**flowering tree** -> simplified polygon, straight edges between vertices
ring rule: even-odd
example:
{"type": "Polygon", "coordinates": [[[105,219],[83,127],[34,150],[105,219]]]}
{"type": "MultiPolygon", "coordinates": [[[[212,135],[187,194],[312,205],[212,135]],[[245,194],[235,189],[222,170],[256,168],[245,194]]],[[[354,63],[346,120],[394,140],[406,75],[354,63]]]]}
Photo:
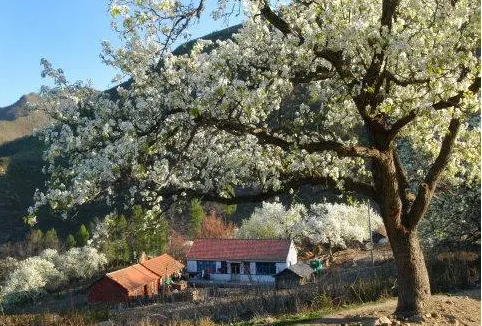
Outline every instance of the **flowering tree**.
{"type": "MultiPolygon", "coordinates": [[[[282,238],[288,238],[300,241],[307,239],[313,244],[326,244],[330,249],[338,247],[345,248],[348,241],[362,241],[369,239],[368,222],[368,213],[367,208],[361,205],[353,205],[325,203],[313,204],[308,208],[300,204],[296,204],[287,209],[279,202],[270,203],[264,201],[262,207],[256,209],[249,219],[244,220],[237,233],[238,238],[259,238],[263,239],[282,238]]],[[[379,215],[372,211],[372,229],[376,229],[383,224],[379,215]]]]}
{"type": "MultiPolygon", "coordinates": [[[[42,90],[56,105],[46,107],[58,123],[43,133],[50,147],[45,154],[48,164],[45,169],[51,176],[46,193],[37,192],[35,205],[30,212],[33,219],[36,209],[47,202],[54,208],[65,209],[102,197],[109,203],[118,198],[125,205],[143,204],[157,210],[184,197],[230,204],[249,201],[260,201],[305,185],[317,185],[366,195],[378,203],[397,264],[399,292],[398,313],[420,312],[430,293],[429,280],[417,234],[417,226],[426,213],[439,182],[446,180],[469,183],[480,178],[480,107],[479,103],[480,75],[480,2],[467,0],[449,1],[432,0],[292,1],[287,7],[266,1],[245,1],[247,21],[232,39],[218,42],[198,42],[188,55],[175,56],[165,51],[174,38],[203,12],[204,1],[186,4],[179,1],[112,1],[112,15],[123,22],[122,34],[127,46],[116,51],[105,45],[104,59],[132,78],[119,87],[101,94],[81,84],[68,84],[62,72],[44,61],[44,74],[55,78],[56,88],[42,90]],[[241,186],[245,191],[228,191],[241,186]]],[[[228,1],[220,1],[220,13],[230,7],[228,1]]]]}
{"type": "Polygon", "coordinates": [[[9,274],[1,293],[5,296],[7,303],[13,303],[27,299],[36,299],[48,290],[56,290],[67,282],[71,282],[89,278],[102,269],[107,262],[104,255],[98,253],[96,249],[87,246],[80,248],[73,248],[64,253],[60,254],[54,249],[46,249],[37,256],[31,257],[17,263],[14,270],[9,274]]]}
{"type": "MultiPolygon", "coordinates": [[[[371,234],[368,228],[368,212],[367,208],[360,205],[348,205],[333,203],[322,203],[312,205],[307,217],[299,227],[301,234],[309,239],[313,243],[320,243],[327,244],[330,250],[330,255],[334,247],[346,248],[347,242],[354,241],[362,242],[370,239],[371,234]]],[[[372,230],[376,229],[383,224],[380,216],[371,210],[370,212],[372,220],[371,223],[372,230]]]]}
{"type": "Polygon", "coordinates": [[[56,263],[57,268],[71,281],[88,279],[94,275],[106,265],[107,261],[106,257],[94,248],[87,246],[82,247],[76,247],[69,250],[60,256],[56,263]]]}
{"type": "Polygon", "coordinates": [[[243,238],[265,239],[288,238],[295,239],[299,238],[300,234],[298,225],[303,222],[302,221],[307,212],[306,208],[303,205],[299,204],[294,205],[287,210],[281,202],[263,202],[261,208],[255,208],[255,210],[249,219],[243,220],[242,224],[237,233],[237,236],[243,238]]]}
{"type": "Polygon", "coordinates": [[[18,263],[15,270],[10,274],[6,281],[5,286],[2,290],[2,294],[5,298],[6,303],[14,303],[28,299],[33,300],[42,295],[45,291],[47,286],[53,289],[65,280],[65,275],[58,270],[53,263],[41,257],[36,256],[34,257],[28,258],[18,263]]]}

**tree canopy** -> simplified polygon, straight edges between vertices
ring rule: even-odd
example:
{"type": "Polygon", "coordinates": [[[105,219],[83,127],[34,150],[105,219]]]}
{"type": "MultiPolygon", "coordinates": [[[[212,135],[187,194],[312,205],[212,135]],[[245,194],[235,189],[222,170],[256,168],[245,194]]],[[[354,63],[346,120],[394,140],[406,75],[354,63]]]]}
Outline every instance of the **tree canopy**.
{"type": "Polygon", "coordinates": [[[47,64],[45,73],[59,78],[55,94],[64,98],[62,104],[52,109],[60,124],[44,133],[50,147],[45,156],[50,163],[46,170],[53,175],[47,193],[37,195],[38,203],[50,201],[54,207],[67,207],[86,202],[101,194],[108,198],[116,194],[118,184],[128,182],[132,199],[148,201],[153,205],[183,194],[198,194],[204,198],[231,202],[223,192],[229,186],[255,188],[270,195],[308,184],[329,184],[374,195],[367,161],[384,159],[383,151],[374,147],[364,129],[384,130],[385,138],[378,140],[381,149],[393,147],[397,153],[400,170],[405,169],[409,177],[400,176],[408,193],[418,194],[417,203],[425,201],[426,193],[438,178],[442,161],[447,161],[446,174],[456,177],[480,178],[478,169],[472,169],[479,161],[479,59],[473,51],[480,45],[478,3],[460,1],[453,5],[449,2],[436,2],[431,6],[412,1],[396,2],[386,8],[373,1],[349,3],[335,1],[322,4],[293,3],[290,7],[278,8],[289,29],[257,15],[264,7],[253,2],[249,12],[250,18],[232,40],[218,42],[217,47],[208,53],[201,50],[212,42],[198,42],[190,54],[181,56],[163,55],[162,70],[148,70],[149,63],[158,58],[153,39],[131,39],[130,48],[111,53],[113,61],[133,77],[135,85],[128,89],[118,89],[120,99],[115,102],[77,85],[66,85],[62,73],[47,64]],[[61,168],[55,159],[67,157],[70,169],[61,168]],[[444,156],[453,146],[457,149],[451,160],[444,156]],[[381,15],[389,15],[389,23],[380,24],[381,15]],[[420,162],[414,159],[413,151],[420,152],[420,162]],[[293,99],[294,94],[300,93],[300,84],[304,89],[299,98],[293,99]]]}

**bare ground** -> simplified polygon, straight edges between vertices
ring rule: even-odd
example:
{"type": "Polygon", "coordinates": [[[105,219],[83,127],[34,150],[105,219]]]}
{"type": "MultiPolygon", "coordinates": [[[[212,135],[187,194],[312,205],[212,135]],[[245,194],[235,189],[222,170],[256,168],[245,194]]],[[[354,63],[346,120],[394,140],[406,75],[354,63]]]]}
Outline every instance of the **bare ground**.
{"type": "Polygon", "coordinates": [[[425,315],[419,320],[410,320],[396,321],[391,316],[396,307],[396,299],[390,299],[386,301],[343,311],[323,318],[304,323],[304,325],[376,325],[376,321],[383,316],[387,317],[393,321],[392,325],[418,325],[451,326],[458,325],[477,326],[481,325],[481,294],[480,289],[460,292],[455,295],[434,295],[427,307],[425,315]]]}

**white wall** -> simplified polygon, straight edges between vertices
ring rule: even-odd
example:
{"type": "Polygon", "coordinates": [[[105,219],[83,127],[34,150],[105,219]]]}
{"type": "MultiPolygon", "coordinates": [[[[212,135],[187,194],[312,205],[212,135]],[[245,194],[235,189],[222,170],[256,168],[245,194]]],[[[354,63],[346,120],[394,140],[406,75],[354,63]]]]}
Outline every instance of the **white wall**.
{"type": "MultiPolygon", "coordinates": [[[[242,282],[264,283],[272,283],[276,280],[270,275],[251,275],[251,277],[245,274],[239,274],[239,280],[242,282]]],[[[219,281],[223,281],[227,282],[231,281],[231,274],[210,274],[210,280],[219,281]]]]}
{"type": "Polygon", "coordinates": [[[278,273],[282,271],[286,268],[287,268],[287,263],[283,262],[279,262],[277,263],[276,264],[276,273],[278,273]]]}

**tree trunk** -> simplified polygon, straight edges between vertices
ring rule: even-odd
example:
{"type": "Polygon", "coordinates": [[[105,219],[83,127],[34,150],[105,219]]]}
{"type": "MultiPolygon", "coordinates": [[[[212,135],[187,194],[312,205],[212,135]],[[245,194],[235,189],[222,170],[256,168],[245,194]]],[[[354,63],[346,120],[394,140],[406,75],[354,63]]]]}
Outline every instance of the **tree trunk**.
{"type": "Polygon", "coordinates": [[[400,316],[409,316],[422,313],[425,303],[430,296],[430,286],[428,274],[423,255],[419,242],[417,234],[416,227],[409,229],[403,225],[404,214],[407,214],[407,209],[404,205],[405,199],[403,198],[405,191],[400,185],[395,161],[393,156],[387,155],[386,160],[378,162],[374,162],[372,169],[381,213],[394,256],[398,274],[398,302],[396,314],[400,316]]]}
{"type": "Polygon", "coordinates": [[[419,244],[418,236],[416,231],[407,232],[396,230],[391,230],[391,232],[387,230],[395,260],[398,274],[397,285],[398,283],[398,301],[396,314],[405,317],[423,313],[424,307],[431,294],[430,289],[430,284],[427,270],[423,254],[419,244]]]}

